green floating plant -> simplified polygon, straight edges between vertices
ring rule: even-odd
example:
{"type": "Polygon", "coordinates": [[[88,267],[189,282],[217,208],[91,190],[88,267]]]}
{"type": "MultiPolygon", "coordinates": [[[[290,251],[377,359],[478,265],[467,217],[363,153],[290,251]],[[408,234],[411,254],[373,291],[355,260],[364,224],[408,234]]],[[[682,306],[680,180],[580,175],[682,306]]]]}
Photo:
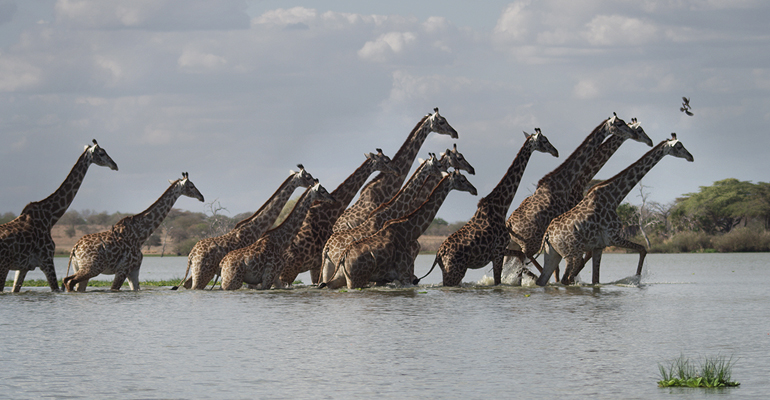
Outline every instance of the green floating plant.
{"type": "Polygon", "coordinates": [[[709,357],[704,358],[700,365],[696,365],[681,354],[680,357],[671,361],[668,368],[660,364],[658,365],[660,374],[662,379],[658,383],[658,387],[701,387],[706,388],[735,387],[741,384],[737,382],[731,381],[731,372],[734,362],[732,357],[727,358],[723,356],[709,357]]]}

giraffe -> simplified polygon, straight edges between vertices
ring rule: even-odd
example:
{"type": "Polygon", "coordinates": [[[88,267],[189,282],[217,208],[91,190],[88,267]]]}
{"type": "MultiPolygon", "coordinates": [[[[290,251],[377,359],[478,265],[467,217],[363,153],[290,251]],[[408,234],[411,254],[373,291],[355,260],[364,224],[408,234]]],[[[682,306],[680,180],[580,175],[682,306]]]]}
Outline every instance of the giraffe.
{"type": "MultiPolygon", "coordinates": [[[[580,173],[577,178],[570,194],[567,207],[572,208],[582,200],[590,182],[593,178],[602,168],[610,158],[628,138],[620,135],[610,135],[598,148],[594,153],[586,167],[580,173]]],[[[631,123],[627,124],[637,132],[637,136],[632,139],[646,144],[652,148],[653,142],[647,135],[636,118],[632,118],[631,123]]],[[[558,264],[554,271],[554,277],[558,283],[559,269],[558,264]]],[[[591,258],[590,253],[586,253],[585,263],[591,258]]]]}
{"type": "Polygon", "coordinates": [[[156,201],[141,213],[123,218],[114,225],[111,230],[86,235],[77,241],[71,252],[68,266],[72,265],[74,274],[63,279],[62,288],[71,291],[84,292],[90,279],[100,274],[115,274],[111,290],[118,291],[127,277],[131,290],[139,291],[139,271],[143,257],[141,249],[144,243],[161,224],[179,197],[183,195],[204,202],[204,197],[189,179],[187,172],[183,172],[181,179],[170,181],[170,185],[156,201]]]}
{"type": "Polygon", "coordinates": [[[216,275],[220,275],[219,263],[224,256],[231,251],[245,247],[257,241],[275,222],[284,206],[296,188],[301,187],[307,188],[314,185],[314,178],[304,168],[303,164],[298,164],[298,172],[290,171],[290,174],[271,197],[251,216],[237,223],[231,231],[221,236],[203,239],[196,243],[188,256],[188,266],[183,281],[184,288],[203,289],[216,275]],[[187,278],[188,271],[192,277],[187,278]]]}
{"type": "Polygon", "coordinates": [[[86,145],[84,150],[61,185],[45,199],[27,204],[17,218],[0,226],[0,284],[0,292],[4,289],[6,278],[10,269],[16,271],[12,292],[19,292],[28,271],[39,267],[44,273],[52,291],[59,291],[53,260],[55,245],[51,236],[51,229],[66,211],[74,199],[91,163],[118,171],[118,166],[94,138],[92,146],[86,145]]]}
{"type": "Polygon", "coordinates": [[[372,210],[393,197],[400,189],[410,170],[416,156],[430,132],[448,135],[454,139],[459,138],[456,130],[450,126],[444,117],[439,114],[438,108],[434,108],[434,113],[424,116],[415,127],[392,159],[391,167],[397,170],[398,174],[379,174],[366,185],[361,190],[358,200],[351,206],[338,218],[333,227],[333,232],[351,228],[363,222],[372,210]]]}
{"type": "MultiPolygon", "coordinates": [[[[332,226],[364,183],[366,176],[362,176],[360,182],[350,186],[347,180],[331,193],[338,203],[332,204],[317,203],[312,206],[302,226],[285,253],[286,265],[280,279],[285,284],[291,284],[301,272],[311,271],[311,279],[313,284],[318,284],[322,262],[322,253],[324,246],[332,234],[332,226]]],[[[457,169],[467,170],[471,174],[475,174],[474,168],[457,149],[456,143],[452,149],[447,149],[438,161],[446,169],[451,166],[457,169]]]]}
{"type": "Polygon", "coordinates": [[[245,282],[251,285],[261,285],[262,290],[270,289],[274,283],[281,286],[278,278],[284,268],[285,262],[283,255],[288,245],[297,233],[310,207],[315,201],[332,202],[336,200],[317,182],[313,187],[306,190],[289,215],[280,225],[268,231],[255,243],[246,247],[232,251],[225,256],[220,263],[222,281],[221,286],[223,290],[238,290],[245,282]]]}
{"type": "Polygon", "coordinates": [[[582,258],[583,252],[590,252],[593,259],[593,284],[599,284],[599,269],[603,247],[614,246],[632,249],[640,253],[636,275],[641,276],[646,250],[644,246],[629,241],[624,237],[620,220],[616,211],[619,204],[648,171],[652,168],[667,154],[693,162],[693,157],[672,132],[671,138],[661,142],[634,163],[608,180],[594,186],[578,204],[566,213],[556,218],[549,224],[543,240],[544,252],[544,264],[543,271],[536,283],[541,286],[547,284],[548,279],[562,258],[566,259],[566,269],[561,281],[564,285],[574,283],[575,278],[583,267],[584,263],[582,258]]]}
{"type": "Polygon", "coordinates": [[[442,178],[445,171],[442,164],[438,161],[433,153],[427,160],[423,161],[404,186],[391,200],[379,206],[361,223],[353,228],[333,233],[327,241],[322,250],[322,279],[328,283],[338,263],[340,257],[345,248],[353,242],[373,234],[379,230],[385,222],[404,216],[414,210],[429,195],[423,192],[426,187],[433,189],[438,181],[442,178]]]}
{"type": "Polygon", "coordinates": [[[555,217],[569,210],[567,202],[579,172],[583,170],[597,148],[607,136],[614,135],[634,138],[637,134],[635,129],[631,128],[621,119],[614,115],[598,125],[563,163],[540,180],[534,193],[522,201],[518,208],[513,211],[506,221],[506,227],[511,237],[505,256],[514,255],[520,260],[530,259],[539,271],[543,269],[534,258],[535,254],[539,251],[543,235],[548,224],[555,217]]]}
{"type": "Polygon", "coordinates": [[[528,162],[534,151],[548,153],[558,158],[558,151],[541,132],[539,128],[535,128],[535,134],[525,134],[525,141],[514,160],[497,186],[485,197],[480,200],[474,216],[462,227],[447,238],[440,247],[430,271],[425,276],[438,264],[442,271],[444,286],[455,286],[459,285],[467,270],[481,268],[492,262],[494,279],[496,285],[501,283],[504,251],[510,239],[505,227],[506,216],[528,162]]]}
{"type": "Polygon", "coordinates": [[[352,243],[344,251],[331,282],[321,284],[318,288],[327,287],[334,289],[341,276],[347,283],[347,287],[351,289],[364,287],[370,282],[383,283],[397,281],[402,285],[417,284],[418,280],[414,276],[413,262],[410,246],[428,227],[451,190],[465,191],[477,196],[477,190],[458,169],[450,173],[446,173],[427,199],[415,210],[403,217],[386,222],[384,226],[373,235],[352,243]]]}
{"type": "Polygon", "coordinates": [[[311,206],[297,234],[287,248],[284,257],[286,264],[280,277],[284,284],[289,285],[294,282],[298,274],[312,269],[316,270],[314,282],[317,281],[319,267],[321,263],[321,252],[325,243],[332,234],[332,226],[352,200],[371,174],[375,171],[386,173],[397,173],[394,169],[390,167],[390,158],[383,154],[382,150],[378,148],[376,153],[365,154],[366,160],[344,181],[330,194],[338,201],[333,203],[323,202],[317,202],[311,206]]]}

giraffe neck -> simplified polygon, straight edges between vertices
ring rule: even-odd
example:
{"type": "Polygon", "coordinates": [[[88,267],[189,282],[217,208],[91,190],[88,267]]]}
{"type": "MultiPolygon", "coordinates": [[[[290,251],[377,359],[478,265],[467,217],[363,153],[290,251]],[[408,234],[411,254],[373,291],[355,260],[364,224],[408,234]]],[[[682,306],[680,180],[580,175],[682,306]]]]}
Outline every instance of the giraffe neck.
{"type": "Polygon", "coordinates": [[[533,152],[533,148],[528,139],[524,144],[501,180],[490,193],[490,194],[480,200],[480,204],[485,204],[490,212],[500,216],[504,219],[516,193],[522,177],[531,156],[533,152]]]}
{"type": "Polygon", "coordinates": [[[136,243],[143,244],[160,225],[169,213],[176,201],[182,195],[182,189],[180,185],[180,180],[176,180],[170,186],[156,201],[145,210],[138,214],[124,218],[114,226],[120,231],[121,238],[130,239],[136,243]]]}
{"type": "Polygon", "coordinates": [[[263,237],[269,237],[271,242],[279,246],[283,247],[287,246],[292,239],[297,234],[308,211],[314,200],[314,196],[310,193],[312,189],[307,189],[297,201],[295,206],[285,220],[278,226],[266,232],[263,237]]]}
{"type": "Polygon", "coordinates": [[[386,224],[386,226],[395,226],[391,229],[398,229],[406,242],[417,240],[432,222],[441,206],[452,189],[453,189],[451,175],[447,175],[441,180],[428,197],[416,210],[392,223],[386,224]]]}
{"type": "Polygon", "coordinates": [[[602,143],[591,158],[588,164],[576,179],[571,192],[570,199],[571,206],[576,205],[583,197],[587,185],[625,141],[628,138],[618,135],[611,135],[607,140],[602,143]]]}
{"type": "Polygon", "coordinates": [[[412,165],[422,145],[431,131],[430,115],[427,115],[417,124],[395,155],[391,160],[390,165],[398,173],[386,173],[382,172],[375,177],[362,191],[362,196],[364,191],[377,190],[381,192],[383,197],[375,200],[378,204],[388,200],[397,192],[405,180],[412,165]]]}
{"type": "MultiPolygon", "coordinates": [[[[414,203],[418,197],[424,184],[434,176],[430,172],[426,161],[420,165],[407,182],[388,202],[381,205],[369,214],[369,217],[375,216],[383,222],[392,219],[401,217],[409,213],[416,207],[414,203]]],[[[427,193],[422,198],[427,198],[427,193]]],[[[431,186],[431,191],[435,185],[435,184],[431,186]]]]}
{"type": "Polygon", "coordinates": [[[38,210],[41,221],[48,226],[46,227],[50,230],[66,211],[74,199],[82,183],[90,164],[90,159],[88,155],[88,149],[86,149],[78,159],[68,175],[60,186],[50,195],[44,199],[26,206],[22,214],[34,204],[34,208],[38,210]]]}
{"type": "Polygon", "coordinates": [[[544,185],[548,185],[552,195],[566,198],[571,192],[575,180],[577,176],[587,163],[603,140],[608,136],[608,131],[605,120],[593,130],[568,158],[558,167],[539,181],[538,186],[544,185]]]}
{"type": "Polygon", "coordinates": [[[353,173],[334,190],[331,194],[336,201],[334,206],[338,209],[339,213],[337,216],[343,212],[364,184],[368,178],[375,170],[373,162],[366,160],[363,164],[356,169],[353,173]]]}
{"type": "Polygon", "coordinates": [[[621,202],[633,188],[644,176],[648,172],[665,156],[664,146],[667,142],[663,141],[648,152],[638,160],[625,169],[606,181],[594,187],[591,192],[595,192],[593,196],[601,196],[605,198],[609,209],[615,210],[621,202]]]}
{"type": "Polygon", "coordinates": [[[238,237],[249,242],[254,242],[274,224],[280,213],[292,194],[299,185],[299,181],[293,175],[288,177],[276,191],[261,208],[248,218],[243,220],[236,225],[232,230],[238,232],[238,237]]]}

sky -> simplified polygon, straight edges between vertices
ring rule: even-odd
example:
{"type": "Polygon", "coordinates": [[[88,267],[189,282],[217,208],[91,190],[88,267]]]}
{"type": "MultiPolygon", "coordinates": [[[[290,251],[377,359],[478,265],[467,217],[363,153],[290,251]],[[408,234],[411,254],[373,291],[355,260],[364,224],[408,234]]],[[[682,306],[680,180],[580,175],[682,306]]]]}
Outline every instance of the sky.
{"type": "MultiPolygon", "coordinates": [[[[153,202],[185,170],[209,203],[217,202],[229,216],[257,210],[300,163],[331,192],[378,147],[392,157],[418,121],[436,107],[459,134],[458,140],[431,133],[418,157],[443,151],[455,144],[477,171],[470,179],[480,196],[451,192],[437,216],[451,222],[470,219],[479,200],[497,185],[524,142],[523,132],[539,127],[561,154],[558,159],[542,153],[532,155],[510,210],[533,192],[538,180],[559,165],[599,123],[614,113],[627,121],[635,116],[655,144],[675,133],[695,159],[694,163],[667,156],[641,180],[649,200],[665,204],[725,178],[767,183],[770,109],[770,2],[745,0],[513,1],[344,1],[70,0],[0,1],[0,212],[19,213],[26,203],[44,198],[57,189],[86,145],[95,138],[119,166],[119,172],[92,165],[70,210],[139,213],[153,202]],[[679,111],[682,95],[691,98],[692,118],[679,111]]],[[[596,176],[606,180],[650,150],[643,144],[627,141],[596,176]]],[[[182,197],[175,207],[196,212],[207,212],[206,204],[182,197]]],[[[638,187],[625,200],[640,205],[638,187]]]]}

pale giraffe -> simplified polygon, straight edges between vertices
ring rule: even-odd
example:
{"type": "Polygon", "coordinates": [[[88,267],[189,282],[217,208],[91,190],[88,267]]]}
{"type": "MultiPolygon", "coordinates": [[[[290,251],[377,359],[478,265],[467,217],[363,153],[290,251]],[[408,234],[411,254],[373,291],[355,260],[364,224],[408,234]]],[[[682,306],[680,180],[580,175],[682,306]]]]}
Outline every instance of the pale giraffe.
{"type": "Polygon", "coordinates": [[[458,135],[455,129],[449,125],[445,118],[440,115],[436,107],[433,114],[426,115],[415,127],[392,159],[391,166],[399,172],[395,174],[379,174],[362,188],[358,199],[354,204],[344,211],[334,224],[333,232],[351,228],[363,222],[366,218],[376,207],[392,198],[400,189],[407,176],[420,149],[430,132],[448,135],[452,138],[457,139],[458,135]]]}
{"type": "MultiPolygon", "coordinates": [[[[311,280],[313,284],[318,284],[321,269],[323,248],[333,233],[331,228],[364,183],[366,177],[362,176],[359,183],[354,185],[348,184],[347,180],[330,194],[339,202],[332,204],[318,203],[312,206],[300,230],[287,249],[285,256],[286,266],[280,278],[284,284],[290,284],[294,282],[298,274],[307,271],[311,272],[311,280]]],[[[441,156],[439,161],[445,170],[449,167],[466,170],[471,174],[475,173],[474,168],[457,149],[456,143],[452,149],[447,149],[441,156]]],[[[352,176],[358,173],[358,169],[352,176]]]]}
{"type": "Polygon", "coordinates": [[[241,288],[244,282],[250,285],[261,285],[261,290],[270,289],[274,284],[281,286],[279,277],[285,265],[284,254],[286,248],[297,233],[310,207],[315,201],[332,202],[336,200],[317,182],[312,188],[306,190],[297,202],[291,212],[281,224],[265,233],[257,242],[244,248],[235,250],[227,254],[220,263],[222,282],[220,287],[224,290],[236,290],[241,288]]]}
{"type": "Polygon", "coordinates": [[[347,246],[354,242],[377,232],[387,221],[399,218],[409,213],[419,206],[429,194],[424,192],[425,188],[433,189],[438,181],[442,178],[445,171],[442,165],[432,153],[429,158],[421,163],[401,190],[389,201],[376,208],[362,223],[350,229],[334,232],[323,247],[322,254],[321,280],[329,283],[339,261],[341,255],[347,246]]]}
{"type": "Polygon", "coordinates": [[[523,262],[526,258],[531,260],[538,270],[543,270],[534,258],[535,254],[539,251],[543,235],[548,224],[555,217],[569,210],[568,201],[578,175],[585,167],[593,155],[595,151],[608,135],[615,135],[633,138],[637,135],[636,131],[615,115],[599,124],[561,165],[540,179],[534,193],[522,201],[518,208],[513,211],[506,221],[506,228],[511,236],[506,256],[513,255],[523,262]]]}
{"type": "Polygon", "coordinates": [[[297,172],[291,171],[289,175],[272,196],[251,216],[237,223],[231,231],[221,236],[203,239],[196,243],[188,256],[188,267],[183,280],[185,289],[205,289],[206,285],[216,276],[220,274],[219,264],[223,257],[231,251],[248,246],[256,242],[275,222],[284,206],[288,201],[296,188],[301,187],[309,188],[314,185],[314,178],[305,170],[303,165],[299,163],[297,172]],[[188,271],[191,276],[187,278],[188,271]]]}
{"type": "Polygon", "coordinates": [[[0,226],[0,292],[4,289],[6,278],[9,270],[17,270],[12,291],[19,292],[23,284],[27,272],[39,267],[44,274],[52,291],[59,291],[53,259],[55,244],[51,236],[51,229],[66,211],[74,199],[90,165],[104,166],[116,171],[118,167],[104,149],[100,147],[94,138],[92,147],[87,145],[64,181],[55,191],[45,199],[27,204],[17,218],[0,226]]]}
{"type": "Polygon", "coordinates": [[[349,245],[344,252],[332,280],[321,284],[319,288],[327,286],[332,289],[337,287],[336,282],[347,282],[347,287],[351,289],[365,287],[370,281],[380,284],[397,281],[402,285],[415,284],[419,283],[414,275],[412,245],[429,226],[449,193],[453,190],[464,191],[476,195],[477,191],[458,169],[450,173],[445,173],[445,177],[436,186],[428,198],[415,210],[409,214],[398,219],[388,221],[383,227],[374,234],[349,245]]]}
{"type": "Polygon", "coordinates": [[[71,252],[68,267],[73,266],[74,274],[63,279],[62,287],[68,291],[84,292],[90,279],[100,274],[115,274],[110,290],[119,291],[127,277],[131,290],[139,290],[139,272],[143,256],[141,249],[145,242],[161,224],[179,197],[184,195],[204,202],[204,197],[189,179],[188,173],[184,172],[181,179],[170,181],[170,186],[154,203],[141,213],[123,218],[114,225],[111,230],[86,235],[77,241],[71,252]]]}
{"type": "Polygon", "coordinates": [[[450,235],[441,245],[431,268],[425,276],[429,274],[437,264],[441,267],[444,286],[456,286],[460,284],[467,270],[481,268],[492,262],[494,281],[496,285],[501,283],[504,253],[510,239],[505,226],[507,214],[531,155],[536,151],[550,154],[558,158],[558,151],[541,132],[539,128],[535,128],[535,134],[525,134],[525,141],[514,160],[497,186],[485,197],[479,201],[476,212],[470,220],[458,230],[450,235]]]}
{"type": "Polygon", "coordinates": [[[614,246],[631,249],[640,253],[636,275],[641,276],[646,251],[645,247],[627,240],[624,236],[621,223],[616,211],[619,204],[648,171],[652,168],[667,154],[693,162],[693,157],[677,139],[673,132],[671,139],[662,141],[637,161],[613,177],[593,187],[577,205],[567,212],[553,220],[549,225],[543,240],[544,260],[543,271],[536,284],[543,286],[547,283],[550,276],[563,257],[566,261],[566,268],[561,283],[571,285],[585,264],[582,258],[583,252],[591,252],[593,260],[593,284],[599,284],[599,270],[603,247],[614,246]]]}
{"type": "Polygon", "coordinates": [[[376,153],[365,154],[366,160],[344,181],[331,193],[337,202],[317,202],[311,206],[297,234],[287,248],[284,257],[286,264],[280,277],[281,281],[285,284],[290,285],[296,280],[298,274],[310,270],[315,270],[313,282],[317,282],[322,250],[324,245],[332,233],[332,228],[335,222],[352,200],[371,174],[376,171],[387,173],[396,173],[394,169],[390,167],[390,158],[382,153],[382,150],[378,148],[376,153]]]}

